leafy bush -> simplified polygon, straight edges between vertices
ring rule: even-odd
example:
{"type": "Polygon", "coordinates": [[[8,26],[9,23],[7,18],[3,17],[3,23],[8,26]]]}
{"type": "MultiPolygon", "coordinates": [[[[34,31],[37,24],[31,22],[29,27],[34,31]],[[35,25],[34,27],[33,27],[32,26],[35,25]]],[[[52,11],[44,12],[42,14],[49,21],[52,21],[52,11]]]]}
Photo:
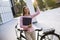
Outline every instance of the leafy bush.
{"type": "Polygon", "coordinates": [[[45,0],[45,3],[50,7],[51,7],[55,6],[56,2],[53,0],[45,0]]]}

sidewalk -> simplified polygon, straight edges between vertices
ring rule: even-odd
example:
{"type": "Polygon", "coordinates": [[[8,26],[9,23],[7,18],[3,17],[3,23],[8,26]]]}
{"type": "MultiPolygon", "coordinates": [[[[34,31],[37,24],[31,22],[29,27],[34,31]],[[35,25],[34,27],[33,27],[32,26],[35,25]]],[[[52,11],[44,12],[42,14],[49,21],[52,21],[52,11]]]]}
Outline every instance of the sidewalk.
{"type": "Polygon", "coordinates": [[[10,21],[0,25],[0,36],[2,39],[3,40],[17,40],[16,37],[15,27],[17,23],[17,21],[18,20],[14,19],[10,21]]]}
{"type": "Polygon", "coordinates": [[[41,13],[41,14],[36,17],[38,22],[43,24],[47,25],[47,28],[51,27],[49,28],[54,28],[57,34],[60,34],[60,7],[58,8],[54,8],[56,9],[49,10],[42,12],[41,13]]]}

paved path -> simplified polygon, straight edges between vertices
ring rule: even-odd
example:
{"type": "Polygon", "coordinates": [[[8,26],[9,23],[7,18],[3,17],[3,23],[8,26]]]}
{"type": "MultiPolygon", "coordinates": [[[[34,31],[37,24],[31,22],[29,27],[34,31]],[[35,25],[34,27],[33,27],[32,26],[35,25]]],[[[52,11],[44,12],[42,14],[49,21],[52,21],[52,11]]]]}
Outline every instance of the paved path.
{"type": "Polygon", "coordinates": [[[57,9],[48,10],[44,12],[40,12],[42,13],[36,17],[38,22],[41,24],[45,24],[47,27],[45,28],[54,28],[56,31],[56,33],[60,34],[60,8],[55,8],[57,9]]]}

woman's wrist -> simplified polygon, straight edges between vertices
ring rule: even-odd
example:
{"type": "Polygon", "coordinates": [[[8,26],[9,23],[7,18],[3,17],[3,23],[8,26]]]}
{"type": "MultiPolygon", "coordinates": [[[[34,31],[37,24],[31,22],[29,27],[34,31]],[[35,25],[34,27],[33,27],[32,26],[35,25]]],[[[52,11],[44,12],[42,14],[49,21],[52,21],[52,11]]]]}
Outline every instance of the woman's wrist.
{"type": "Polygon", "coordinates": [[[27,28],[31,28],[31,24],[27,26],[29,27],[27,28]]]}

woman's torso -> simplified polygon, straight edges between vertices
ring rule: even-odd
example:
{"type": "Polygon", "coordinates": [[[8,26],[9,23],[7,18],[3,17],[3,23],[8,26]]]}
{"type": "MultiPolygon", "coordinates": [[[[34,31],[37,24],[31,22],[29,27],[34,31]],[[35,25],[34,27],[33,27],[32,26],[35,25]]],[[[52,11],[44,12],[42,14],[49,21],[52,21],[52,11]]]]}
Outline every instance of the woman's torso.
{"type": "MultiPolygon", "coordinates": [[[[31,27],[26,29],[22,28],[25,30],[31,31],[30,32],[35,30],[34,27],[33,28],[31,24],[31,27]]],[[[22,24],[24,27],[23,23],[23,19],[24,17],[27,18],[33,18],[30,16],[21,16],[22,24]]],[[[32,21],[30,22],[32,23],[32,21]]],[[[21,21],[20,20],[20,22],[21,22],[21,21]]],[[[27,25],[27,27],[28,27],[28,26],[27,25]]]]}

